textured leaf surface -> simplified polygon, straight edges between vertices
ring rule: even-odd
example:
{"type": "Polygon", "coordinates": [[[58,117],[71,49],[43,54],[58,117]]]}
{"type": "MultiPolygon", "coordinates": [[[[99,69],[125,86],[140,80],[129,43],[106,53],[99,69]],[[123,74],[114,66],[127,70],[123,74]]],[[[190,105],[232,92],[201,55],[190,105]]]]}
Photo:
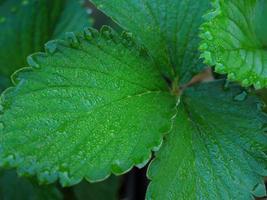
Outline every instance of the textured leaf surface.
{"type": "Polygon", "coordinates": [[[1,171],[0,174],[0,199],[5,200],[58,200],[63,199],[61,193],[53,186],[40,186],[33,182],[24,178],[18,178],[15,171],[11,170],[7,171],[1,171]]]}
{"type": "Polygon", "coordinates": [[[132,32],[146,48],[148,48],[151,55],[154,59],[156,64],[169,76],[179,76],[179,80],[184,83],[191,79],[192,75],[202,69],[203,65],[199,58],[198,47],[199,43],[198,32],[199,26],[202,22],[202,15],[205,13],[209,6],[209,1],[207,0],[198,1],[188,0],[160,0],[92,0],[98,7],[114,19],[125,28],[132,32]]]}
{"type": "Polygon", "coordinates": [[[91,184],[85,181],[82,182],[73,188],[74,189],[74,193],[77,200],[118,200],[118,196],[121,179],[115,176],[111,176],[110,178],[104,181],[99,183],[95,183],[91,184]]]}
{"type": "Polygon", "coordinates": [[[148,175],[152,180],[148,190],[147,199],[203,199],[207,200],[222,199],[243,199],[241,200],[254,199],[252,194],[264,194],[265,190],[262,177],[267,175],[267,156],[263,153],[267,148],[267,140],[266,129],[267,117],[261,111],[258,104],[258,100],[252,96],[247,97],[243,99],[239,96],[244,92],[237,86],[231,86],[227,90],[223,90],[223,83],[220,81],[212,83],[204,84],[188,90],[185,93],[179,108],[172,132],[167,137],[163,146],[150,166],[148,175]],[[253,191],[257,187],[257,191],[253,191]]]}
{"type": "Polygon", "coordinates": [[[100,36],[97,32],[87,30],[81,36],[69,35],[69,41],[53,41],[47,44],[47,53],[33,54],[29,60],[33,68],[26,68],[13,77],[18,86],[6,90],[2,98],[3,114],[0,119],[3,124],[0,136],[0,142],[2,151],[0,161],[1,165],[9,165],[18,167],[20,173],[37,174],[40,180],[44,182],[51,182],[59,178],[63,185],[69,185],[77,183],[84,177],[90,181],[105,179],[111,173],[120,174],[128,170],[134,165],[145,163],[150,158],[151,150],[161,144],[162,135],[170,129],[171,119],[175,112],[175,98],[170,95],[167,87],[159,72],[155,68],[149,57],[135,45],[127,33],[120,37],[107,28],[103,28],[100,36]]]}
{"type": "Polygon", "coordinates": [[[0,4],[0,75],[9,78],[10,74],[14,72],[15,70],[26,66],[26,57],[32,53],[41,50],[46,41],[59,37],[67,31],[80,31],[85,26],[89,26],[89,20],[85,10],[79,3],[78,0],[22,0],[3,0],[0,4]]]}
{"type": "Polygon", "coordinates": [[[215,65],[217,73],[228,73],[228,79],[241,82],[243,86],[248,86],[253,84],[257,88],[267,87],[267,20],[267,0],[215,0],[213,10],[206,16],[207,22],[203,25],[201,37],[203,38],[203,42],[200,47],[203,52],[202,57],[204,57],[207,63],[211,65],[215,65]]]}

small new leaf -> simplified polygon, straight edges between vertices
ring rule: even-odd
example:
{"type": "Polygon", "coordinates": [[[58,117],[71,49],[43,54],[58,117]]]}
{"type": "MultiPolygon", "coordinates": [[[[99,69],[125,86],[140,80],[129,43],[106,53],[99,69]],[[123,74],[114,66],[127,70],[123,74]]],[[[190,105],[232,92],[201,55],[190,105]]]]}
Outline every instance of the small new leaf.
{"type": "Polygon", "coordinates": [[[207,21],[203,24],[201,36],[203,40],[200,46],[200,50],[203,52],[201,56],[205,58],[206,63],[212,66],[215,65],[216,72],[228,75],[229,80],[239,81],[245,87],[252,85],[254,85],[256,89],[259,89],[267,86],[267,27],[267,0],[213,0],[213,9],[205,17],[207,21]]]}
{"type": "Polygon", "coordinates": [[[170,130],[171,120],[176,111],[175,97],[171,96],[165,82],[149,57],[145,56],[129,37],[129,33],[119,37],[113,30],[106,27],[99,33],[94,30],[85,30],[83,34],[68,33],[65,40],[52,41],[53,50],[45,53],[38,53],[31,56],[30,68],[23,69],[13,76],[13,82],[18,85],[5,91],[1,98],[4,113],[0,118],[2,130],[0,136],[1,152],[0,165],[5,166],[13,166],[18,168],[20,174],[37,174],[40,181],[50,183],[59,178],[62,185],[73,185],[85,177],[88,181],[98,181],[106,178],[110,173],[121,174],[129,170],[135,165],[142,166],[150,159],[151,150],[161,144],[163,134],[170,130]]]}

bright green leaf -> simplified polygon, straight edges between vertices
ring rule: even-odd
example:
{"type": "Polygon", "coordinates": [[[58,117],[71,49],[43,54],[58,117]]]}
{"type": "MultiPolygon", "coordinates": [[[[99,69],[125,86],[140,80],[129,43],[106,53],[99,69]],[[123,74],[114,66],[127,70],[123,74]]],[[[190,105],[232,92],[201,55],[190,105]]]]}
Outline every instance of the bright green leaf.
{"type": "Polygon", "coordinates": [[[170,130],[171,120],[176,111],[175,97],[171,96],[165,82],[151,60],[143,50],[137,47],[127,33],[119,37],[108,28],[103,28],[100,34],[93,30],[86,30],[83,35],[68,34],[69,41],[52,41],[47,44],[47,53],[38,53],[31,56],[29,60],[32,67],[21,70],[12,80],[18,85],[5,91],[2,97],[2,105],[4,114],[0,117],[1,126],[2,130],[0,136],[1,152],[0,165],[16,166],[21,174],[37,174],[41,182],[54,182],[58,177],[63,185],[71,185],[77,183],[84,177],[90,181],[104,180],[110,173],[121,174],[131,169],[133,165],[141,166],[149,160],[152,149],[158,147],[161,143],[163,134],[170,130]]]}
{"type": "Polygon", "coordinates": [[[111,176],[110,178],[104,181],[99,183],[95,183],[91,184],[85,181],[84,181],[77,185],[73,188],[75,196],[77,200],[118,200],[118,196],[121,179],[115,176],[111,176]]]}
{"type": "Polygon", "coordinates": [[[48,186],[40,186],[37,184],[31,181],[24,178],[18,178],[15,171],[11,170],[7,170],[9,171],[1,171],[0,174],[0,199],[3,200],[58,200],[62,199],[62,195],[61,194],[56,187],[52,185],[48,186]]]}
{"type": "Polygon", "coordinates": [[[202,27],[202,31],[201,35],[203,41],[199,48],[203,51],[202,55],[209,65],[215,65],[215,68],[218,73],[227,73],[229,79],[241,82],[243,86],[248,86],[253,84],[257,89],[267,86],[267,20],[267,0],[214,0],[214,9],[205,17],[207,21],[202,27]]]}
{"type": "Polygon", "coordinates": [[[45,42],[52,39],[57,38],[67,31],[75,31],[82,30],[83,27],[89,25],[89,19],[84,8],[80,5],[78,0],[4,0],[0,4],[0,75],[9,78],[10,74],[14,72],[15,70],[26,66],[26,57],[30,54],[41,50],[45,42]]]}
{"type": "Polygon", "coordinates": [[[173,130],[167,138],[163,146],[150,166],[148,175],[152,180],[147,193],[147,199],[180,199],[178,200],[199,199],[211,200],[220,199],[240,199],[244,200],[253,199],[253,194],[261,194],[265,193],[265,187],[258,187],[264,185],[262,177],[267,175],[266,162],[267,164],[267,156],[263,152],[267,150],[267,137],[266,132],[267,116],[261,112],[260,103],[254,96],[247,96],[237,101],[235,97],[243,93],[241,88],[235,85],[231,85],[228,89],[223,89],[223,81],[218,81],[200,85],[185,91],[184,96],[180,103],[178,113],[174,125],[173,130]]]}
{"type": "Polygon", "coordinates": [[[199,27],[202,22],[202,15],[205,13],[209,6],[209,1],[207,0],[198,1],[190,0],[107,0],[91,0],[97,5],[99,9],[103,11],[108,15],[115,19],[121,26],[132,32],[137,39],[148,49],[150,54],[154,59],[156,64],[170,77],[178,76],[181,83],[185,83],[191,79],[193,75],[203,69],[203,65],[199,58],[198,47],[199,43],[198,32],[199,27]]]}

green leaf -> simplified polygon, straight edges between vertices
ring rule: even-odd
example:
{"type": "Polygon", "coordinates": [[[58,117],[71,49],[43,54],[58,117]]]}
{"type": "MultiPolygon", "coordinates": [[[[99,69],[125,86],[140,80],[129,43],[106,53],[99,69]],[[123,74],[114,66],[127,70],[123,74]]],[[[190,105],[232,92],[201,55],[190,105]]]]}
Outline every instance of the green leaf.
{"type": "Polygon", "coordinates": [[[230,80],[238,81],[244,86],[249,86],[253,84],[257,89],[262,88],[267,86],[267,34],[266,36],[267,28],[267,0],[214,0],[213,9],[206,17],[207,22],[202,27],[202,31],[201,36],[203,40],[199,48],[203,51],[202,56],[209,65],[215,65],[216,72],[224,74],[227,73],[230,80]]]}
{"type": "Polygon", "coordinates": [[[132,32],[137,39],[148,49],[150,54],[154,59],[155,63],[163,70],[165,74],[172,78],[178,76],[181,83],[185,83],[191,79],[193,75],[201,70],[204,66],[199,58],[198,46],[199,44],[198,32],[199,27],[202,22],[202,16],[209,7],[209,0],[196,1],[192,0],[165,0],[164,2],[161,0],[91,0],[97,5],[99,9],[103,11],[108,15],[115,19],[121,26],[132,32]]]}
{"type": "Polygon", "coordinates": [[[98,181],[107,177],[110,173],[121,174],[129,170],[135,165],[141,166],[149,160],[152,149],[158,147],[161,143],[163,134],[170,130],[171,120],[176,111],[175,97],[171,96],[165,82],[151,60],[144,51],[134,44],[128,33],[118,36],[110,28],[104,27],[100,34],[94,30],[87,30],[79,35],[67,34],[68,40],[64,41],[52,41],[47,44],[47,52],[34,54],[29,58],[31,67],[21,70],[12,80],[18,85],[5,91],[2,97],[3,114],[0,118],[2,130],[0,136],[0,141],[2,152],[0,156],[0,165],[16,166],[21,174],[37,174],[41,182],[52,182],[59,178],[62,185],[71,185],[77,183],[84,177],[90,181],[98,181]]]}
{"type": "Polygon", "coordinates": [[[243,199],[241,200],[254,199],[252,194],[266,193],[265,188],[258,185],[264,185],[262,176],[267,176],[267,156],[263,152],[267,150],[267,137],[266,133],[267,117],[261,110],[259,101],[253,96],[247,96],[242,99],[236,97],[243,93],[242,89],[236,85],[232,85],[227,89],[223,89],[223,80],[199,85],[184,92],[184,96],[180,103],[178,113],[174,125],[173,130],[168,136],[162,148],[149,168],[148,175],[152,181],[149,187],[147,195],[147,199],[201,199],[209,200],[220,199],[243,199]],[[261,192],[257,191],[261,188],[261,192]]]}
{"type": "Polygon", "coordinates": [[[33,182],[24,178],[18,178],[15,171],[11,170],[7,170],[9,171],[1,171],[0,174],[0,199],[5,200],[58,200],[63,199],[61,194],[56,187],[52,185],[46,186],[40,186],[33,182]]]}
{"type": "Polygon", "coordinates": [[[77,185],[73,188],[76,199],[79,200],[118,200],[118,195],[120,184],[120,178],[113,176],[111,176],[111,177],[103,182],[91,184],[85,181],[84,181],[77,185]]]}
{"type": "Polygon", "coordinates": [[[85,10],[79,4],[78,0],[62,0],[58,1],[52,0],[3,0],[0,4],[0,31],[1,35],[0,40],[0,75],[9,79],[10,74],[14,72],[15,70],[26,66],[26,57],[30,54],[41,50],[45,42],[52,39],[57,38],[67,31],[80,31],[85,26],[90,25],[89,20],[85,10]]]}

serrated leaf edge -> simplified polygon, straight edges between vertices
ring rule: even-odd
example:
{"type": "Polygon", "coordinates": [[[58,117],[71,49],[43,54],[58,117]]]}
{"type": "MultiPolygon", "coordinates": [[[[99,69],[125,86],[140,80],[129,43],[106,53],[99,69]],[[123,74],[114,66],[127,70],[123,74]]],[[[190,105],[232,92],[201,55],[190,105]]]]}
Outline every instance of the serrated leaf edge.
{"type": "Polygon", "coordinates": [[[245,74],[239,75],[239,74],[232,71],[230,67],[226,66],[215,59],[211,51],[209,51],[209,44],[205,41],[212,41],[213,37],[209,31],[210,25],[210,21],[217,17],[222,15],[221,7],[220,4],[220,0],[212,0],[212,8],[203,17],[205,22],[200,26],[200,32],[199,36],[201,40],[199,47],[200,53],[201,51],[200,58],[204,58],[204,62],[208,65],[216,67],[215,68],[215,72],[219,73],[220,74],[227,74],[227,78],[232,81],[237,81],[244,87],[248,87],[253,85],[255,89],[260,89],[266,87],[267,87],[267,80],[255,74],[252,78],[251,75],[243,75],[245,74]]]}
{"type": "MultiPolygon", "coordinates": [[[[128,167],[124,168],[118,163],[111,163],[109,172],[104,175],[100,178],[91,178],[89,173],[77,178],[73,178],[69,176],[68,172],[60,169],[52,171],[52,172],[39,165],[35,158],[32,158],[32,164],[23,165],[23,157],[19,153],[13,154],[3,155],[3,148],[0,143],[0,167],[7,168],[16,168],[20,176],[36,176],[40,184],[49,184],[58,180],[63,187],[75,185],[84,179],[92,183],[102,181],[108,178],[111,174],[120,175],[128,172],[135,166],[141,168],[147,164],[150,160],[152,155],[152,151],[158,150],[163,142],[163,136],[171,131],[172,125],[172,121],[175,117],[177,113],[177,104],[174,108],[174,112],[170,121],[170,128],[163,133],[161,138],[149,147],[147,149],[140,158],[134,160],[134,159],[129,160],[128,167]]],[[[105,38],[107,40],[111,40],[122,43],[127,48],[133,48],[141,55],[139,56],[147,57],[148,55],[145,48],[137,44],[133,38],[131,33],[125,31],[119,35],[111,28],[107,26],[103,26],[100,31],[92,28],[85,28],[83,32],[79,33],[66,33],[66,40],[51,40],[45,44],[45,52],[39,52],[29,55],[27,59],[29,67],[25,67],[15,71],[11,77],[14,86],[8,88],[1,94],[0,101],[0,116],[3,115],[5,108],[5,97],[11,92],[15,91],[24,80],[17,80],[18,75],[22,72],[28,71],[34,71],[40,69],[38,62],[34,58],[37,56],[49,56],[57,51],[58,46],[62,46],[72,48],[79,48],[79,40],[85,40],[89,42],[99,37],[105,38]]],[[[3,125],[0,117],[0,129],[3,125]]]]}
{"type": "MultiPolygon", "coordinates": [[[[147,179],[148,177],[149,182],[146,193],[146,195],[145,199],[148,200],[152,200],[154,199],[150,196],[147,195],[149,194],[148,191],[150,190],[151,184],[153,180],[149,173],[150,169],[151,169],[154,162],[157,162],[158,158],[156,154],[155,157],[152,159],[147,168],[146,175],[147,179]]],[[[265,105],[265,102],[254,94],[252,91],[250,94],[251,95],[257,100],[258,110],[258,112],[267,119],[267,113],[264,112],[263,109],[265,105]]],[[[255,195],[255,190],[260,184],[264,184],[264,177],[266,177],[267,173],[267,164],[266,166],[265,173],[266,173],[265,175],[258,173],[262,178],[262,182],[257,183],[255,186],[255,188],[251,188],[251,191],[252,195],[255,195]]],[[[180,98],[177,104],[177,112],[175,116],[173,116],[172,120],[172,127],[170,131],[172,130],[174,121],[176,117],[178,114],[178,106],[180,103],[181,99],[180,98]]],[[[267,161],[267,153],[267,149],[265,149],[266,151],[262,151],[267,161]]],[[[222,81],[224,79],[218,79],[211,82],[215,82],[214,83],[222,81]]],[[[262,135],[264,135],[266,137],[267,137],[267,130],[266,128],[266,133],[262,135]]],[[[204,84],[210,84],[210,82],[205,82],[207,83],[201,83],[204,84]]],[[[163,142],[164,144],[164,139],[163,142]]],[[[233,84],[232,82],[231,84],[233,84]]],[[[165,136],[167,136],[166,134],[165,136]]],[[[267,145],[265,146],[267,147],[267,145]]],[[[266,124],[267,126],[267,123],[266,124]]]]}

